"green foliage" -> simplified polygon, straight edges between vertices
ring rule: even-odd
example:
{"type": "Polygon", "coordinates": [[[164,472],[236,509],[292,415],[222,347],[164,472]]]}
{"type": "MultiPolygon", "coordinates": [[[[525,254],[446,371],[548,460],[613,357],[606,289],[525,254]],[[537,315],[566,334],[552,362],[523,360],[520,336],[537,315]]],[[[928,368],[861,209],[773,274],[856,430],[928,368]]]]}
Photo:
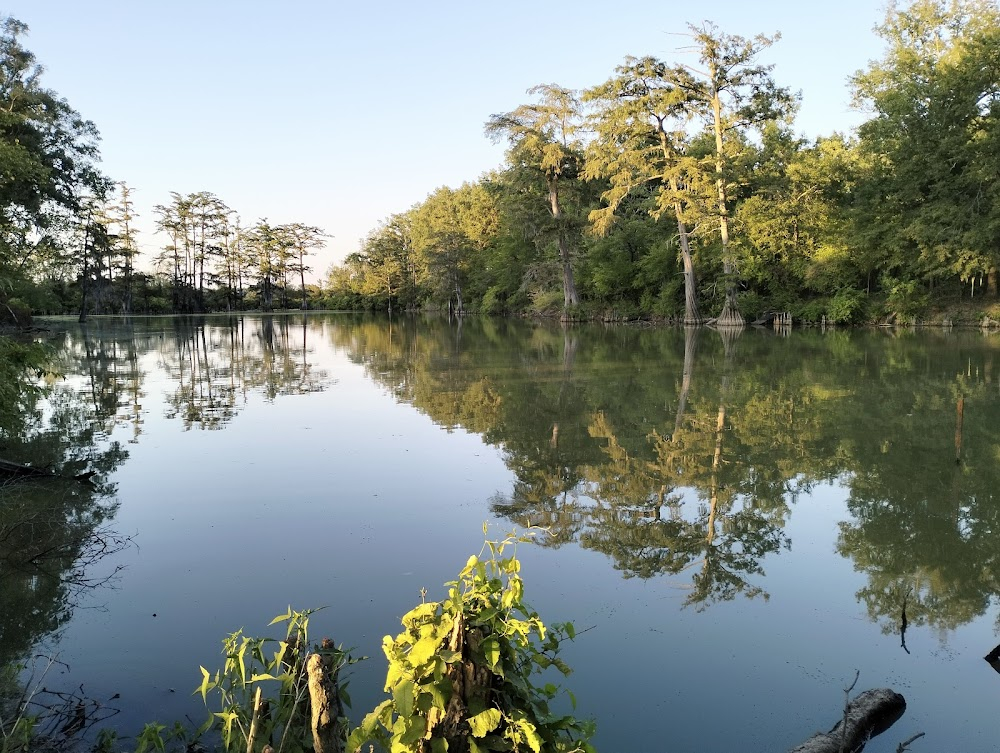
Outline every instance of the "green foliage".
{"type": "Polygon", "coordinates": [[[102,190],[106,182],[96,169],[98,132],[94,124],[81,118],[62,97],[42,85],[43,69],[33,54],[21,44],[28,27],[17,19],[6,17],[0,20],[0,166],[4,178],[0,183],[0,279],[5,283],[18,280],[31,273],[36,265],[48,261],[61,262],[69,244],[65,229],[69,218],[80,206],[80,196],[102,190]]]}
{"type": "Polygon", "coordinates": [[[793,308],[793,318],[810,323],[816,323],[821,321],[828,308],[828,301],[824,298],[815,298],[806,301],[793,308]]]}
{"type": "Polygon", "coordinates": [[[532,293],[531,298],[530,311],[533,315],[540,316],[556,316],[560,315],[564,307],[564,299],[562,291],[556,290],[550,290],[544,291],[540,290],[532,293]]]}
{"type": "MultiPolygon", "coordinates": [[[[308,629],[311,611],[296,612],[290,608],[287,612],[274,618],[270,624],[288,623],[285,639],[247,637],[240,629],[223,640],[224,666],[213,674],[201,666],[202,682],[195,692],[201,695],[206,704],[216,709],[199,731],[199,736],[211,729],[219,732],[225,751],[247,751],[251,725],[256,723],[257,750],[268,740],[280,741],[277,748],[289,753],[312,750],[312,738],[309,719],[309,698],[306,665],[311,654],[321,654],[334,676],[343,667],[355,661],[347,653],[326,640],[321,646],[310,647],[308,629]],[[255,713],[255,697],[258,689],[266,689],[264,709],[255,713]]],[[[341,703],[349,705],[345,683],[341,688],[341,703]]]]}
{"type": "Polygon", "coordinates": [[[484,295],[480,303],[480,312],[484,314],[492,315],[505,313],[505,306],[502,299],[503,295],[502,290],[497,286],[491,286],[484,295]]]}
{"type": "Polygon", "coordinates": [[[744,314],[748,321],[752,321],[756,319],[767,310],[768,306],[763,296],[753,291],[746,291],[739,294],[738,298],[740,311],[744,314]]]}
{"type": "Polygon", "coordinates": [[[864,321],[867,301],[864,292],[859,290],[845,288],[838,291],[829,302],[826,314],[829,321],[838,324],[856,324],[864,321]]]}
{"type": "Polygon", "coordinates": [[[560,688],[551,682],[536,684],[534,676],[551,668],[565,675],[571,670],[558,656],[561,641],[576,635],[570,623],[545,626],[537,614],[524,603],[519,561],[508,551],[527,538],[510,536],[500,541],[487,541],[479,556],[471,556],[456,580],[447,584],[448,596],[444,601],[422,603],[403,617],[403,633],[383,639],[383,649],[389,662],[385,689],[390,695],[349,735],[348,750],[355,753],[369,740],[375,740],[392,753],[439,751],[589,751],[593,725],[556,712],[552,707],[560,688]]]}
{"type": "MultiPolygon", "coordinates": [[[[866,245],[877,252],[894,277],[932,279],[946,274],[967,281],[985,274],[996,274],[1000,260],[996,245],[996,228],[1000,218],[1000,206],[995,179],[1000,163],[997,137],[1000,115],[1000,63],[995,52],[1000,44],[1000,10],[991,0],[916,0],[904,7],[889,5],[884,22],[877,30],[886,42],[886,54],[854,78],[855,99],[874,114],[859,130],[860,150],[867,165],[855,209],[858,230],[866,245]]],[[[919,312],[915,291],[892,281],[886,291],[890,310],[904,317],[919,312]]]]}
{"type": "MultiPolygon", "coordinates": [[[[150,751],[158,751],[162,753],[175,744],[179,745],[186,751],[194,749],[194,741],[200,736],[201,730],[193,735],[187,726],[177,721],[171,728],[156,722],[151,722],[146,724],[136,739],[135,753],[146,753],[150,751]]],[[[114,750],[115,735],[100,735],[94,751],[114,750]]]]}
{"type": "Polygon", "coordinates": [[[41,378],[48,372],[49,352],[44,346],[37,343],[23,343],[0,335],[0,439],[16,436],[24,425],[27,415],[33,411],[37,400],[44,391],[41,378]]]}
{"type": "Polygon", "coordinates": [[[926,312],[929,302],[929,297],[921,283],[916,280],[902,280],[886,275],[881,282],[883,290],[887,293],[886,306],[889,312],[905,322],[914,322],[926,312]]]}

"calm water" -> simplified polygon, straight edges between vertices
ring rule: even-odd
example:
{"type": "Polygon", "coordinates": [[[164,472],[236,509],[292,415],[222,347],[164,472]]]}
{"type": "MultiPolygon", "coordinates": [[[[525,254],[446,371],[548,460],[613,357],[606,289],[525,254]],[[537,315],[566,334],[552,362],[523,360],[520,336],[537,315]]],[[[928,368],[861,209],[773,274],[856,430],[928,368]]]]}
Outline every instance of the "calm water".
{"type": "Polygon", "coordinates": [[[68,548],[55,585],[0,569],[0,656],[10,658],[34,646],[57,650],[71,670],[52,679],[102,699],[120,692],[118,728],[133,735],[149,719],[204,718],[204,706],[190,693],[201,678],[197,666],[217,667],[221,636],[242,626],[255,635],[287,607],[330,607],[313,617],[314,636],[329,635],[372,658],[356,667],[351,684],[356,718],[380,700],[385,667],[379,644],[427,587],[431,599],[481,545],[484,520],[497,535],[517,525],[547,525],[552,534],[520,549],[528,599],[547,621],[572,620],[582,633],[566,653],[581,714],[598,719],[597,746],[604,751],[782,751],[834,723],[856,669],[862,688],[888,686],[905,694],[907,715],[868,750],[887,751],[920,730],[922,750],[995,751],[1000,676],[981,658],[997,644],[1000,582],[1000,377],[999,340],[976,333],[796,332],[788,337],[754,329],[726,340],[718,332],[559,326],[501,321],[388,320],[344,315],[93,321],[86,328],[55,322],[62,380],[22,443],[0,452],[7,459],[102,471],[92,499],[71,487],[51,493],[80,531],[131,536],[133,545],[108,553],[68,548]]]}

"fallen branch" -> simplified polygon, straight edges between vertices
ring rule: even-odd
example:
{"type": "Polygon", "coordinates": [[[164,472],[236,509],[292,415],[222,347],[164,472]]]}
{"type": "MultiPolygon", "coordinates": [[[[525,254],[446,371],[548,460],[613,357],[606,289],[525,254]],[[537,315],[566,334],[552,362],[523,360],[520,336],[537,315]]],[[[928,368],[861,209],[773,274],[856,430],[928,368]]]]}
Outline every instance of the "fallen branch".
{"type": "Polygon", "coordinates": [[[893,725],[904,713],[906,706],[903,696],[887,688],[865,690],[846,704],[843,717],[828,733],[818,733],[793,749],[790,753],[860,753],[870,738],[877,736],[893,725]]]}
{"type": "Polygon", "coordinates": [[[905,753],[905,751],[909,750],[909,745],[916,740],[925,735],[924,731],[914,735],[905,741],[901,743],[897,748],[895,753],[905,753]]]}

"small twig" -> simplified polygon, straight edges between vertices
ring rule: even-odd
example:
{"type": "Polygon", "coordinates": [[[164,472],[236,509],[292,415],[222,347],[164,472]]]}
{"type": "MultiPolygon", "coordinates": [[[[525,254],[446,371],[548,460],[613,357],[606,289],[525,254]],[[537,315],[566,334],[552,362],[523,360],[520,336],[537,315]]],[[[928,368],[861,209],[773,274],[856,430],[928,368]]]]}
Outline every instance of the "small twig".
{"type": "Polygon", "coordinates": [[[841,742],[839,747],[840,753],[849,753],[847,750],[847,737],[848,723],[851,704],[850,703],[850,694],[855,687],[859,679],[860,674],[860,670],[856,670],[855,678],[850,686],[844,689],[845,698],[843,723],[841,733],[841,742]]]}
{"type": "Polygon", "coordinates": [[[895,753],[903,753],[909,749],[909,745],[916,740],[926,734],[923,731],[914,735],[905,741],[899,744],[897,748],[895,753]]]}

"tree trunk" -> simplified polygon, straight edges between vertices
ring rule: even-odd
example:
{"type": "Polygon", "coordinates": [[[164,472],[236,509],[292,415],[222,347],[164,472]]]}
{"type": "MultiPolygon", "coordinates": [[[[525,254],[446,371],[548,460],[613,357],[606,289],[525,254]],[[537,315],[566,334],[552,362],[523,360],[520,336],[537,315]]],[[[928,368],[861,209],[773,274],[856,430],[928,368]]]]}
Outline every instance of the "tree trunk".
{"type": "Polygon", "coordinates": [[[302,296],[301,310],[308,310],[306,288],[304,278],[304,263],[303,254],[300,250],[299,260],[300,264],[300,276],[302,296]]]}
{"type": "MultiPolygon", "coordinates": [[[[690,247],[688,231],[682,215],[682,208],[680,202],[675,202],[674,207],[678,230],[683,268],[685,291],[685,306],[684,325],[700,325],[703,320],[700,315],[697,302],[696,281],[690,247]]],[[[676,179],[671,179],[671,185],[674,191],[678,191],[676,179]]]]}
{"type": "Polygon", "coordinates": [[[987,273],[987,291],[989,295],[995,298],[998,296],[998,272],[996,267],[991,267],[987,273]]]}
{"type": "Polygon", "coordinates": [[[456,271],[455,276],[455,312],[458,317],[462,316],[464,312],[464,307],[462,295],[461,285],[456,271]]]}
{"type": "Polygon", "coordinates": [[[849,702],[843,716],[828,733],[818,733],[790,751],[790,753],[860,753],[869,739],[882,733],[894,724],[904,713],[906,706],[903,696],[887,688],[866,690],[849,702]]]}
{"type": "Polygon", "coordinates": [[[720,93],[713,89],[712,96],[716,150],[716,165],[719,219],[722,250],[723,270],[725,282],[725,300],[723,309],[717,320],[717,325],[726,327],[743,326],[745,322],[737,307],[735,271],[729,245],[729,221],[727,195],[724,176],[724,160],[720,93]]]}
{"type": "Polygon", "coordinates": [[[311,728],[313,736],[313,749],[315,753],[344,753],[346,738],[346,730],[342,721],[344,714],[339,695],[337,670],[333,668],[330,659],[326,659],[318,653],[314,653],[309,656],[306,666],[311,709],[311,728]]]}
{"type": "Polygon", "coordinates": [[[462,660],[449,666],[447,672],[452,685],[452,692],[443,714],[435,707],[428,713],[425,739],[442,738],[446,741],[449,753],[467,753],[470,749],[471,729],[467,721],[470,715],[470,708],[489,708],[492,694],[490,669],[475,662],[472,657],[484,637],[482,628],[468,628],[461,616],[455,622],[448,644],[449,649],[462,655],[462,660]]]}
{"type": "Polygon", "coordinates": [[[579,304],[579,300],[574,279],[571,262],[571,250],[562,225],[562,215],[558,195],[558,187],[555,178],[548,181],[550,209],[551,214],[557,225],[558,233],[558,244],[562,266],[563,276],[564,310],[579,304]]]}
{"type": "Polygon", "coordinates": [[[273,307],[272,297],[273,293],[269,273],[265,277],[263,282],[262,299],[262,309],[265,311],[270,312],[273,307]]]}
{"type": "MultiPolygon", "coordinates": [[[[684,325],[690,325],[699,324],[703,321],[698,310],[696,292],[696,283],[687,227],[683,219],[682,206],[679,198],[674,201],[674,208],[680,242],[685,288],[685,308],[684,325]]],[[[669,162],[673,156],[673,152],[668,146],[666,136],[661,124],[659,135],[661,148],[665,160],[669,162]]],[[[670,187],[674,194],[679,197],[679,185],[676,177],[670,177],[670,187]]]]}
{"type": "Polygon", "coordinates": [[[85,233],[83,253],[83,273],[81,279],[81,306],[78,320],[81,324],[87,321],[87,304],[89,288],[89,276],[90,272],[89,267],[90,239],[90,214],[88,213],[87,224],[85,228],[85,233]]]}
{"type": "Polygon", "coordinates": [[[559,241],[560,255],[562,263],[564,300],[564,309],[568,309],[579,304],[579,299],[575,284],[571,263],[569,245],[564,235],[560,230],[559,241]]]}

